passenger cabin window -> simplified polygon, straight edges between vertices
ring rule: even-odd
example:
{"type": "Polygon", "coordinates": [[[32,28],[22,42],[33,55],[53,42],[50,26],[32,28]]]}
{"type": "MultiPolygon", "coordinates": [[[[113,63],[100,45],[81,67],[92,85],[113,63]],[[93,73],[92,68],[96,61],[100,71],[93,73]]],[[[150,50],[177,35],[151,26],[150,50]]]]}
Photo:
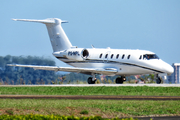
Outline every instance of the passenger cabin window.
{"type": "Polygon", "coordinates": [[[111,60],[113,57],[113,53],[111,56],[111,60]]]}
{"type": "Polygon", "coordinates": [[[143,59],[148,59],[146,60],[155,59],[159,59],[159,57],[155,54],[145,54],[144,56],[143,54],[143,59]]]}
{"type": "Polygon", "coordinates": [[[117,54],[116,59],[120,58],[119,57],[119,54],[117,54]]]}
{"type": "Polygon", "coordinates": [[[142,55],[140,55],[139,59],[143,58],[142,57],[142,55]]]}
{"type": "Polygon", "coordinates": [[[125,55],[123,53],[122,58],[123,60],[125,55]]]}
{"type": "Polygon", "coordinates": [[[127,59],[130,59],[130,55],[128,55],[127,59]]]}
{"type": "Polygon", "coordinates": [[[105,58],[109,57],[108,56],[108,54],[106,54],[105,58]]]}
{"type": "Polygon", "coordinates": [[[102,54],[100,54],[99,58],[103,57],[102,56],[102,54]]]}

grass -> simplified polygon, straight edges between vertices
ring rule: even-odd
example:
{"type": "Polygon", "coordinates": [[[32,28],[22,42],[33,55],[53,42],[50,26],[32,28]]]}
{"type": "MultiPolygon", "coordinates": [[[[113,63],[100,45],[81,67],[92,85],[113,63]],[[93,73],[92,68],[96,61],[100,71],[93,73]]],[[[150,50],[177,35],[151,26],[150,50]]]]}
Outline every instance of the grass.
{"type": "Polygon", "coordinates": [[[14,94],[23,95],[131,95],[136,96],[134,95],[143,96],[180,96],[180,87],[153,87],[143,86],[131,87],[127,86],[115,87],[108,87],[104,86],[100,87],[50,87],[44,86],[46,87],[0,87],[0,95],[16,95],[14,94]]]}
{"type": "Polygon", "coordinates": [[[168,115],[166,116],[175,115],[180,115],[180,101],[154,101],[150,100],[146,101],[128,100],[118,100],[120,101],[114,100],[58,100],[32,99],[1,99],[0,106],[0,114],[2,115],[7,114],[11,114],[15,115],[19,114],[23,115],[30,114],[34,114],[51,115],[51,114],[58,115],[62,115],[89,116],[101,116],[105,118],[122,117],[146,116],[159,115],[168,115]]]}
{"type": "MultiPolygon", "coordinates": [[[[62,100],[56,99],[0,99],[0,115],[8,114],[9,115],[19,115],[35,114],[52,115],[50,114],[59,115],[65,115],[69,116],[73,115],[81,117],[82,116],[101,116],[104,118],[124,117],[145,116],[165,115],[167,116],[176,115],[180,115],[180,100],[174,101],[169,100],[167,101],[158,101],[148,100],[144,101],[132,100],[72,100],[60,99],[62,100]]],[[[180,96],[180,87],[151,87],[145,86],[131,87],[127,86],[119,87],[108,87],[104,86],[100,87],[50,87],[44,86],[46,87],[0,87],[0,94],[5,95],[17,95],[15,94],[24,95],[124,95],[155,96],[180,96]]]]}
{"type": "Polygon", "coordinates": [[[81,114],[86,114],[90,113],[86,110],[84,110],[79,113],[81,114]]]}
{"type": "Polygon", "coordinates": [[[13,111],[11,109],[7,109],[6,112],[7,113],[10,115],[13,115],[13,111]]]}

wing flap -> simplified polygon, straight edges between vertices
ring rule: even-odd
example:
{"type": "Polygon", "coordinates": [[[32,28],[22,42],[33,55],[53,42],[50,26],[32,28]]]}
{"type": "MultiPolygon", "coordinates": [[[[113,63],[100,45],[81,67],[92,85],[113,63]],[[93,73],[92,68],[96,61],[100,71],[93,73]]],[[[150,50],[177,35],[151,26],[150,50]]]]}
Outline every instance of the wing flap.
{"type": "Polygon", "coordinates": [[[43,70],[59,71],[73,72],[82,73],[93,73],[100,74],[111,75],[117,73],[117,69],[111,68],[102,69],[100,68],[86,68],[70,67],[65,67],[49,66],[44,66],[28,65],[12,64],[7,64],[7,66],[23,67],[25,67],[32,68],[36,70],[36,69],[43,70]]]}

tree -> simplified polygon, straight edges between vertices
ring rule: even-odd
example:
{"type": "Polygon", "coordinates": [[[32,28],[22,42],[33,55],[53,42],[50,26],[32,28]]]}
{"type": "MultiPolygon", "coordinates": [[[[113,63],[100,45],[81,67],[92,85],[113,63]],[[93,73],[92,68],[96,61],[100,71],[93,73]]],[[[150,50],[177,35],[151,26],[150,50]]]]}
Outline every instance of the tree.
{"type": "Polygon", "coordinates": [[[154,83],[153,82],[155,78],[155,75],[153,74],[149,74],[150,82],[150,83],[154,83]]]}
{"type": "Polygon", "coordinates": [[[12,56],[8,55],[4,57],[2,56],[0,56],[0,77],[2,80],[1,85],[2,83],[11,84],[13,80],[13,84],[22,84],[29,83],[30,80],[32,85],[37,83],[35,82],[42,83],[41,81],[37,81],[35,80],[39,80],[43,79],[44,83],[48,83],[50,81],[55,79],[56,77],[55,72],[53,71],[39,70],[35,70],[31,68],[26,68],[16,67],[6,66],[6,64],[21,64],[36,65],[40,65],[55,66],[55,62],[52,60],[47,58],[34,56],[12,56]]]}

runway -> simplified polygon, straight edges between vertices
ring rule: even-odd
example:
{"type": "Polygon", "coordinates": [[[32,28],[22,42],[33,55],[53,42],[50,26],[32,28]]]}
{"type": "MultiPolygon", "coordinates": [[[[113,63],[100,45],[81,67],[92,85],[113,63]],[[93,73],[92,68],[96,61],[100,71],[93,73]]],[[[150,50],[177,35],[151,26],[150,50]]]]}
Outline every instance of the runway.
{"type": "Polygon", "coordinates": [[[78,99],[76,100],[81,99],[90,100],[88,99],[97,100],[180,100],[180,96],[118,96],[102,95],[86,95],[88,96],[81,95],[83,96],[79,95],[0,95],[0,99],[78,99]]]}
{"type": "Polygon", "coordinates": [[[156,87],[180,87],[180,84],[53,84],[47,85],[47,84],[45,85],[0,85],[0,87],[47,87],[45,86],[50,87],[103,87],[101,86],[112,87],[130,86],[132,87],[141,86],[156,87]]]}

